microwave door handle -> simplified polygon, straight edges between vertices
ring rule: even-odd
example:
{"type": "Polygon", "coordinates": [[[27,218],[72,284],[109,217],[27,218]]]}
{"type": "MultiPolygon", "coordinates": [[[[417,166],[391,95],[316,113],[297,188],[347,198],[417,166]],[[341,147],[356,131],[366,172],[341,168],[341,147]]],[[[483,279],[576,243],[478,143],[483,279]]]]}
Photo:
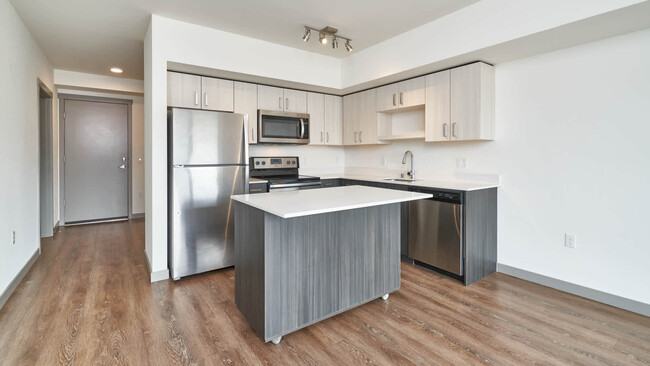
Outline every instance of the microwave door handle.
{"type": "Polygon", "coordinates": [[[304,119],[301,118],[300,121],[300,126],[301,130],[300,134],[300,138],[303,139],[304,137],[305,128],[304,119]]]}

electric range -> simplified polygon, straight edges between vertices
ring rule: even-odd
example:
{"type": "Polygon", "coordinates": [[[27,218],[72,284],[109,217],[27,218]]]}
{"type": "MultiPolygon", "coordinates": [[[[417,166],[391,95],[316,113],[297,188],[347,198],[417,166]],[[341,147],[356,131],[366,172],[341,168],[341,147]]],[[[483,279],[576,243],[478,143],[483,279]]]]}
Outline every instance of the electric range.
{"type": "Polygon", "coordinates": [[[267,180],[269,191],[282,191],[320,188],[321,184],[320,177],[300,175],[299,170],[300,163],[298,157],[250,157],[249,161],[250,177],[267,180]]]}

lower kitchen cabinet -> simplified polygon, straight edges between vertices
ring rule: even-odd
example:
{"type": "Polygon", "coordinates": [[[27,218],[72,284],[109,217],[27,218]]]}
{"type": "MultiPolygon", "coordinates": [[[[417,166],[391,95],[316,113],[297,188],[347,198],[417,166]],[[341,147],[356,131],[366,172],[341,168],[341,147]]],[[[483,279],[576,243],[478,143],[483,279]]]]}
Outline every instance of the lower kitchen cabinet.
{"type": "Polygon", "coordinates": [[[267,182],[249,182],[249,192],[250,194],[259,193],[264,193],[268,192],[268,186],[267,182]]]}
{"type": "Polygon", "coordinates": [[[324,179],[321,179],[321,184],[323,188],[334,187],[342,186],[341,185],[341,179],[335,178],[330,179],[326,178],[322,178],[324,179]]]}

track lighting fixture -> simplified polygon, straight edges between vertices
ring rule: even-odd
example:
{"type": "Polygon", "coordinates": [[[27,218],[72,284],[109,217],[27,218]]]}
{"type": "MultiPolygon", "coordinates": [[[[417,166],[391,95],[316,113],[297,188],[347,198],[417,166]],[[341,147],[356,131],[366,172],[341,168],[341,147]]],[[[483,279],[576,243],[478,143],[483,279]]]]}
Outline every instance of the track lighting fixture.
{"type": "Polygon", "coordinates": [[[345,47],[348,52],[350,52],[354,49],[353,48],[350,43],[350,40],[347,40],[345,44],[345,47]]]}
{"type": "Polygon", "coordinates": [[[332,37],[332,48],[337,49],[339,45],[339,38],[345,40],[345,47],[348,52],[352,52],[351,39],[338,35],[337,36],[338,29],[328,26],[322,29],[318,29],[306,26],[305,27],[305,32],[302,38],[305,42],[309,41],[312,30],[319,33],[319,42],[325,46],[328,42],[328,37],[332,37]]]}

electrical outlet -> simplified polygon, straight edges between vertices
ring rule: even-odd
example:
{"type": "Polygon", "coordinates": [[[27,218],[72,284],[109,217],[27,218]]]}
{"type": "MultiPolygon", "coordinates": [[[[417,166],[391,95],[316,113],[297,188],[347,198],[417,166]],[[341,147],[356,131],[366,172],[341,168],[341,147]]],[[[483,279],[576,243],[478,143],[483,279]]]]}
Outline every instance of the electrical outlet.
{"type": "Polygon", "coordinates": [[[15,245],[16,241],[16,235],[15,231],[12,231],[12,245],[15,245]]]}
{"type": "Polygon", "coordinates": [[[574,234],[565,234],[565,247],[575,249],[576,247],[577,242],[576,237],[574,234]]]}
{"type": "Polygon", "coordinates": [[[457,168],[462,169],[467,168],[468,162],[468,158],[466,157],[460,157],[456,159],[456,162],[457,168]]]}

